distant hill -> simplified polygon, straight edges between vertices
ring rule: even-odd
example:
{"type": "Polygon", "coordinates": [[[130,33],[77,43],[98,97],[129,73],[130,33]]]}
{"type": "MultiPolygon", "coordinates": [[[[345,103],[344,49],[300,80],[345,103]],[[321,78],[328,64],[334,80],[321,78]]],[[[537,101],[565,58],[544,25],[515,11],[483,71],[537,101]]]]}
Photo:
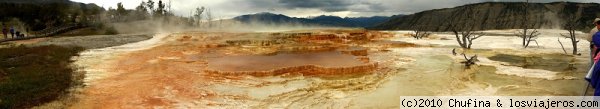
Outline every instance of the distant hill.
{"type": "Polygon", "coordinates": [[[76,17],[88,16],[92,16],[97,15],[106,11],[101,7],[94,4],[86,4],[77,2],[73,2],[68,0],[0,0],[0,19],[5,25],[12,26],[16,25],[12,24],[15,18],[26,24],[30,29],[34,31],[43,29],[49,26],[56,26],[65,24],[67,22],[72,22],[76,17]]]}
{"type": "Polygon", "coordinates": [[[380,16],[368,17],[355,17],[357,18],[349,17],[343,18],[336,16],[325,16],[325,15],[309,18],[303,18],[291,17],[280,14],[276,14],[264,12],[262,13],[243,15],[234,18],[232,19],[244,23],[250,23],[248,24],[254,23],[272,25],[286,25],[290,24],[294,25],[317,26],[343,27],[370,27],[387,20],[389,17],[380,16]]]}
{"type": "Polygon", "coordinates": [[[73,3],[69,0],[3,0],[1,1],[0,2],[1,3],[73,3]]]}
{"type": "MultiPolygon", "coordinates": [[[[398,29],[403,30],[408,30],[414,27],[423,27],[427,30],[438,31],[448,31],[449,23],[457,23],[472,22],[476,25],[465,25],[478,30],[501,29],[510,29],[521,28],[524,22],[521,20],[524,13],[524,2],[488,2],[484,3],[471,4],[452,8],[430,10],[404,16],[394,16],[387,21],[369,29],[388,30],[394,30],[398,29]],[[468,17],[471,17],[475,19],[468,20],[468,17]]],[[[535,28],[562,28],[570,17],[575,17],[579,30],[589,31],[589,28],[593,27],[592,22],[594,18],[600,16],[600,4],[593,3],[552,2],[554,3],[529,3],[529,18],[535,28]]]]}
{"type": "Polygon", "coordinates": [[[312,20],[303,18],[297,18],[289,17],[281,14],[277,14],[262,12],[264,13],[251,14],[238,16],[232,19],[238,21],[239,21],[243,23],[258,23],[270,25],[274,25],[293,24],[312,25],[314,25],[312,20]]]}
{"type": "MultiPolygon", "coordinates": [[[[384,22],[390,19],[390,17],[386,16],[375,16],[371,17],[347,17],[343,19],[349,20],[354,22],[358,25],[362,27],[372,27],[384,22]]],[[[394,15],[397,16],[403,16],[401,15],[394,15]]]]}
{"type": "Polygon", "coordinates": [[[361,27],[358,23],[358,22],[347,19],[342,18],[337,16],[328,16],[323,15],[315,17],[309,19],[313,21],[316,23],[323,25],[335,26],[346,27],[361,27]]]}

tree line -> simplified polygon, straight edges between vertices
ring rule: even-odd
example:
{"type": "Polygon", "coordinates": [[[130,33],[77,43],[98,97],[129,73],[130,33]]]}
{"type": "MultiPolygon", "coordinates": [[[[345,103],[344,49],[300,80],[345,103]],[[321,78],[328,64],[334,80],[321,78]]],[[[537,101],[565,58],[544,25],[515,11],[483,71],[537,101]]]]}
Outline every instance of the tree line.
{"type": "Polygon", "coordinates": [[[26,2],[15,3],[11,2],[0,2],[0,16],[0,20],[3,26],[14,26],[14,22],[22,22],[29,29],[33,31],[40,30],[50,27],[54,26],[58,26],[66,23],[75,22],[93,22],[104,10],[103,8],[94,4],[74,3],[76,2],[54,0],[56,2],[41,2],[31,1],[30,3],[26,2]],[[16,18],[19,21],[15,21],[16,18]]]}
{"type": "Polygon", "coordinates": [[[170,1],[168,2],[164,2],[160,0],[156,2],[152,0],[147,0],[149,1],[142,1],[136,8],[131,10],[125,9],[122,3],[118,3],[116,9],[112,8],[112,7],[107,10],[107,15],[110,19],[111,21],[118,22],[123,22],[141,20],[153,19],[164,18],[173,17],[175,16],[171,10],[170,5],[170,1]]]}
{"type": "Polygon", "coordinates": [[[188,26],[205,26],[212,27],[215,25],[209,21],[214,21],[214,16],[209,8],[203,7],[197,7],[196,9],[190,10],[190,16],[176,16],[171,8],[171,1],[159,0],[158,1],[150,0],[143,1],[134,9],[126,9],[122,3],[115,4],[116,8],[110,8],[106,9],[94,4],[88,4],[73,2],[66,0],[50,0],[41,2],[39,1],[23,0],[25,1],[0,1],[0,26],[7,27],[14,27],[31,31],[39,31],[48,28],[56,27],[67,24],[76,23],[91,26],[97,26],[103,29],[107,23],[129,22],[133,21],[150,20],[153,22],[160,22],[158,21],[181,24],[185,24],[188,26]]]}
{"type": "Polygon", "coordinates": [[[149,20],[149,19],[169,21],[177,21],[180,23],[184,23],[190,26],[205,26],[212,27],[216,25],[211,21],[215,20],[214,16],[209,8],[202,6],[196,8],[190,11],[190,16],[185,17],[183,16],[176,16],[173,12],[171,8],[171,1],[165,2],[161,0],[158,1],[148,0],[147,1],[143,1],[134,9],[128,10],[123,7],[122,3],[118,3],[116,9],[110,8],[108,9],[107,13],[111,21],[118,22],[125,22],[141,20],[149,20]]]}

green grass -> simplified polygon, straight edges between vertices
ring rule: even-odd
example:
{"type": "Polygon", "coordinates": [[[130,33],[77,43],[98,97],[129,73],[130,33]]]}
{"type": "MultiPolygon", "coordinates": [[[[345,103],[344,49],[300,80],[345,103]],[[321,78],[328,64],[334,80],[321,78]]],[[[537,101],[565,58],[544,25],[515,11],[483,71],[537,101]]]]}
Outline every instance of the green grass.
{"type": "Polygon", "coordinates": [[[7,48],[0,48],[0,108],[4,109],[9,108],[28,108],[55,100],[60,96],[67,93],[67,89],[77,84],[79,80],[74,78],[73,73],[76,70],[68,66],[71,62],[70,58],[77,55],[83,49],[79,47],[65,47],[50,45],[51,46],[28,47],[22,46],[7,48]]]}

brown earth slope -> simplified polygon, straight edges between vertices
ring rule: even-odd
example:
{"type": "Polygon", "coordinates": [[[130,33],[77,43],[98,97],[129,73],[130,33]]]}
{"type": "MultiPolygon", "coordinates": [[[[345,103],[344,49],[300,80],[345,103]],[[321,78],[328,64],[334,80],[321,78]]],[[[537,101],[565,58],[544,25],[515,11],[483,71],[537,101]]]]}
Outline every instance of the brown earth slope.
{"type": "MultiPolygon", "coordinates": [[[[393,30],[397,29],[404,30],[412,29],[415,27],[422,27],[426,30],[439,31],[448,31],[451,23],[459,24],[463,24],[468,21],[472,21],[473,25],[467,25],[477,30],[504,29],[522,28],[524,11],[525,9],[523,2],[487,2],[483,3],[471,4],[452,8],[436,9],[403,16],[396,16],[385,22],[370,29],[387,30],[393,30]]],[[[552,2],[554,3],[529,3],[529,13],[528,17],[535,28],[562,28],[566,21],[572,17],[574,17],[577,21],[578,29],[583,30],[593,27],[592,22],[595,18],[599,16],[600,10],[600,4],[594,3],[552,2]]]]}

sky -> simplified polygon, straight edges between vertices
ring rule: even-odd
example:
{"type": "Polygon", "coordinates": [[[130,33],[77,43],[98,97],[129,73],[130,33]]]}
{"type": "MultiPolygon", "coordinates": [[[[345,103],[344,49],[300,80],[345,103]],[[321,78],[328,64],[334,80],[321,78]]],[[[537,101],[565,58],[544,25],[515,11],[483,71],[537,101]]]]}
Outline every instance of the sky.
{"type": "MultiPolygon", "coordinates": [[[[323,15],[331,15],[343,17],[353,17],[388,16],[402,14],[410,14],[426,10],[455,7],[467,4],[485,2],[513,2],[526,1],[524,0],[163,0],[163,2],[167,2],[171,1],[171,9],[176,15],[183,16],[189,16],[194,8],[203,6],[210,9],[211,13],[219,19],[230,18],[241,15],[258,13],[263,12],[269,12],[278,14],[282,14],[294,17],[307,17],[323,15]]],[[[94,3],[100,6],[107,8],[111,7],[116,8],[117,3],[122,2],[125,8],[129,9],[133,9],[140,4],[142,0],[71,0],[73,1],[87,3],[94,3]]],[[[564,1],[588,3],[600,3],[600,0],[529,0],[535,2],[549,2],[564,1]]],[[[153,1],[158,2],[158,0],[153,1]]]]}

